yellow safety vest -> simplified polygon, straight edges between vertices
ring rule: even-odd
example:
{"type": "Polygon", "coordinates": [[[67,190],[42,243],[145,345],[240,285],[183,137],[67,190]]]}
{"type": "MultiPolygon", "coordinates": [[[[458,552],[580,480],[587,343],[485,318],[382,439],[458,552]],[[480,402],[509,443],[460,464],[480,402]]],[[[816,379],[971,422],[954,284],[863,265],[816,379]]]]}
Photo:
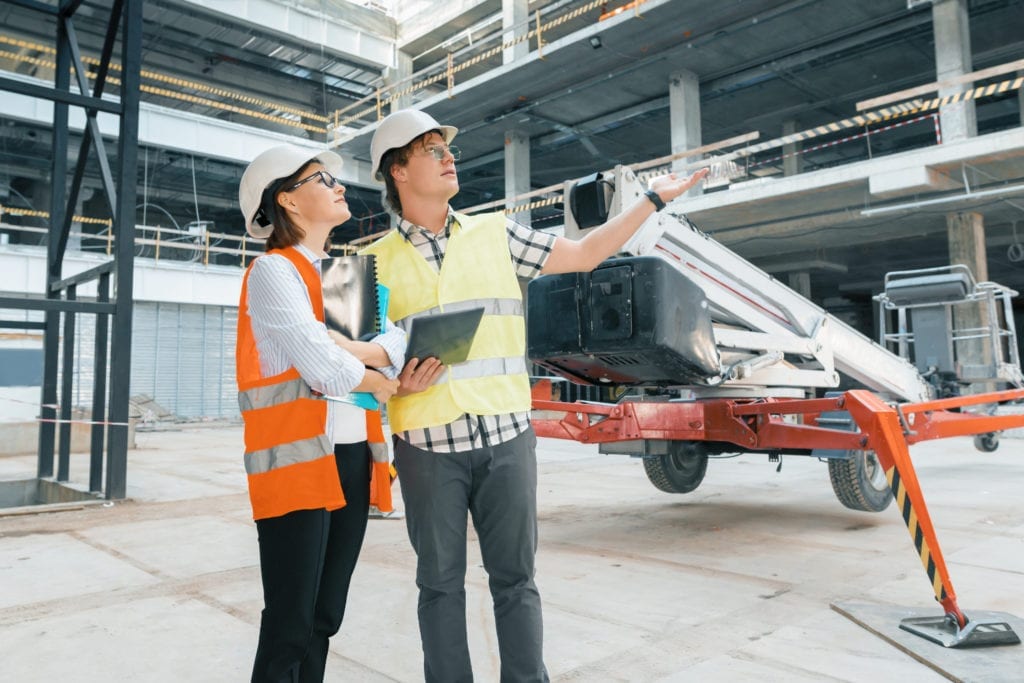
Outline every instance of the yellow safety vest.
{"type": "Polygon", "coordinates": [[[453,226],[440,272],[435,271],[407,240],[396,229],[362,251],[377,256],[378,279],[391,291],[389,314],[396,324],[406,329],[414,318],[444,311],[454,311],[483,306],[484,315],[466,362],[453,365],[435,385],[422,392],[392,399],[388,405],[388,415],[393,433],[448,424],[462,414],[491,415],[528,411],[531,407],[530,388],[525,356],[525,327],[521,292],[508,247],[504,216],[501,212],[474,216],[456,215],[458,224],[453,226]]]}

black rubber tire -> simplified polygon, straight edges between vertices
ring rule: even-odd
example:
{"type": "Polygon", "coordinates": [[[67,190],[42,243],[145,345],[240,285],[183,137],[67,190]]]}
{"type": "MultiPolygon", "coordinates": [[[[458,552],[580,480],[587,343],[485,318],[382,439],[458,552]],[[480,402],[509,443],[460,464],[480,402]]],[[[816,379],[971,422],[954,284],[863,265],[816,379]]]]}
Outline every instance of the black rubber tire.
{"type": "Polygon", "coordinates": [[[995,432],[980,434],[974,436],[974,446],[979,451],[988,453],[996,451],[999,446],[999,434],[995,432]]]}
{"type": "Polygon", "coordinates": [[[882,512],[892,503],[893,495],[881,465],[873,451],[857,450],[850,452],[850,457],[846,459],[830,459],[828,463],[829,475],[835,495],[844,506],[853,510],[871,512],[882,512]]]}
{"type": "Polygon", "coordinates": [[[643,457],[644,468],[648,478],[653,485],[660,490],[671,493],[688,493],[698,488],[706,473],[708,458],[707,453],[699,442],[674,441],[669,443],[669,450],[668,454],[643,457]]]}

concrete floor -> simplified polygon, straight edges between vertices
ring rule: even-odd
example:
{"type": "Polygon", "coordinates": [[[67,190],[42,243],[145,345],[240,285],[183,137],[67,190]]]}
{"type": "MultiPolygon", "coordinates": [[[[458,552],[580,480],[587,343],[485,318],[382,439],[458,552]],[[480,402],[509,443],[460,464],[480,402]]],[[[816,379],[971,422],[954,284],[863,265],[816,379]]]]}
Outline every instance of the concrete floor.
{"type": "MultiPolygon", "coordinates": [[[[825,465],[809,458],[786,457],[780,473],[760,455],[711,462],[705,483],[693,494],[669,495],[652,488],[638,460],[597,454],[595,447],[553,440],[540,440],[540,544],[537,580],[545,606],[547,667],[554,681],[859,681],[1022,680],[1024,646],[942,653],[946,677],[830,608],[834,602],[907,607],[938,616],[939,609],[895,506],[878,515],[844,509],[833,497],[825,465]],[[996,668],[971,668],[979,657],[996,668]]],[[[243,681],[248,677],[256,640],[261,599],[255,528],[251,522],[240,460],[240,428],[191,426],[172,431],[140,432],[129,456],[129,501],[59,512],[0,516],[0,681],[243,681]]],[[[1006,439],[997,453],[979,454],[965,438],[914,446],[913,455],[962,608],[1024,614],[1024,441],[1006,439]]],[[[372,520],[352,589],[348,616],[332,646],[329,681],[421,681],[413,559],[402,521],[372,520]]],[[[498,681],[498,659],[485,575],[473,544],[467,584],[472,654],[478,681],[498,681]]],[[[0,481],[34,476],[35,457],[0,457],[0,481]]],[[[85,456],[73,458],[73,480],[85,481],[85,456]]]]}

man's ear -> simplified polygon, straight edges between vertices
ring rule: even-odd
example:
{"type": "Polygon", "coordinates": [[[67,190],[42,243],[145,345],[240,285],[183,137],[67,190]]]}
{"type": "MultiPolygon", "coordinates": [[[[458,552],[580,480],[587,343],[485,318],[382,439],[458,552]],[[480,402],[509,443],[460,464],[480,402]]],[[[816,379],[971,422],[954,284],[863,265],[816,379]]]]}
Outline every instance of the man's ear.
{"type": "Polygon", "coordinates": [[[396,182],[405,182],[408,177],[407,169],[403,166],[396,163],[391,165],[390,172],[392,179],[396,182]]]}

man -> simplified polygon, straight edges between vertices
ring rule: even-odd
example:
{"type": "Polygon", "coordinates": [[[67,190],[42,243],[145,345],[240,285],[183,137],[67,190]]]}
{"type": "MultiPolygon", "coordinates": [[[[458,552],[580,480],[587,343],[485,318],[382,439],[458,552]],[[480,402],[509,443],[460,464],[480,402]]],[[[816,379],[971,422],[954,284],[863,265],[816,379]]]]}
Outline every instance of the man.
{"type": "Polygon", "coordinates": [[[486,310],[468,360],[445,369],[434,359],[410,360],[400,377],[402,388],[388,406],[409,536],[417,557],[418,611],[426,680],[447,683],[473,680],[466,634],[465,591],[467,512],[472,515],[493,600],[503,681],[548,681],[543,659],[541,601],[533,578],[537,537],[535,436],[529,422],[530,390],[525,357],[525,323],[518,279],[553,273],[589,271],[616,252],[653,212],[698,183],[707,174],[706,168],[683,180],[672,175],[655,178],[647,195],[578,242],[531,230],[506,218],[501,212],[471,216],[455,213],[448,204],[460,189],[455,165],[460,152],[450,144],[458,131],[417,110],[400,110],[383,119],[371,142],[372,168],[385,183],[387,202],[398,217],[398,227],[364,251],[377,255],[379,279],[391,289],[390,313],[397,325],[407,327],[415,317],[480,306],[486,310]]]}

